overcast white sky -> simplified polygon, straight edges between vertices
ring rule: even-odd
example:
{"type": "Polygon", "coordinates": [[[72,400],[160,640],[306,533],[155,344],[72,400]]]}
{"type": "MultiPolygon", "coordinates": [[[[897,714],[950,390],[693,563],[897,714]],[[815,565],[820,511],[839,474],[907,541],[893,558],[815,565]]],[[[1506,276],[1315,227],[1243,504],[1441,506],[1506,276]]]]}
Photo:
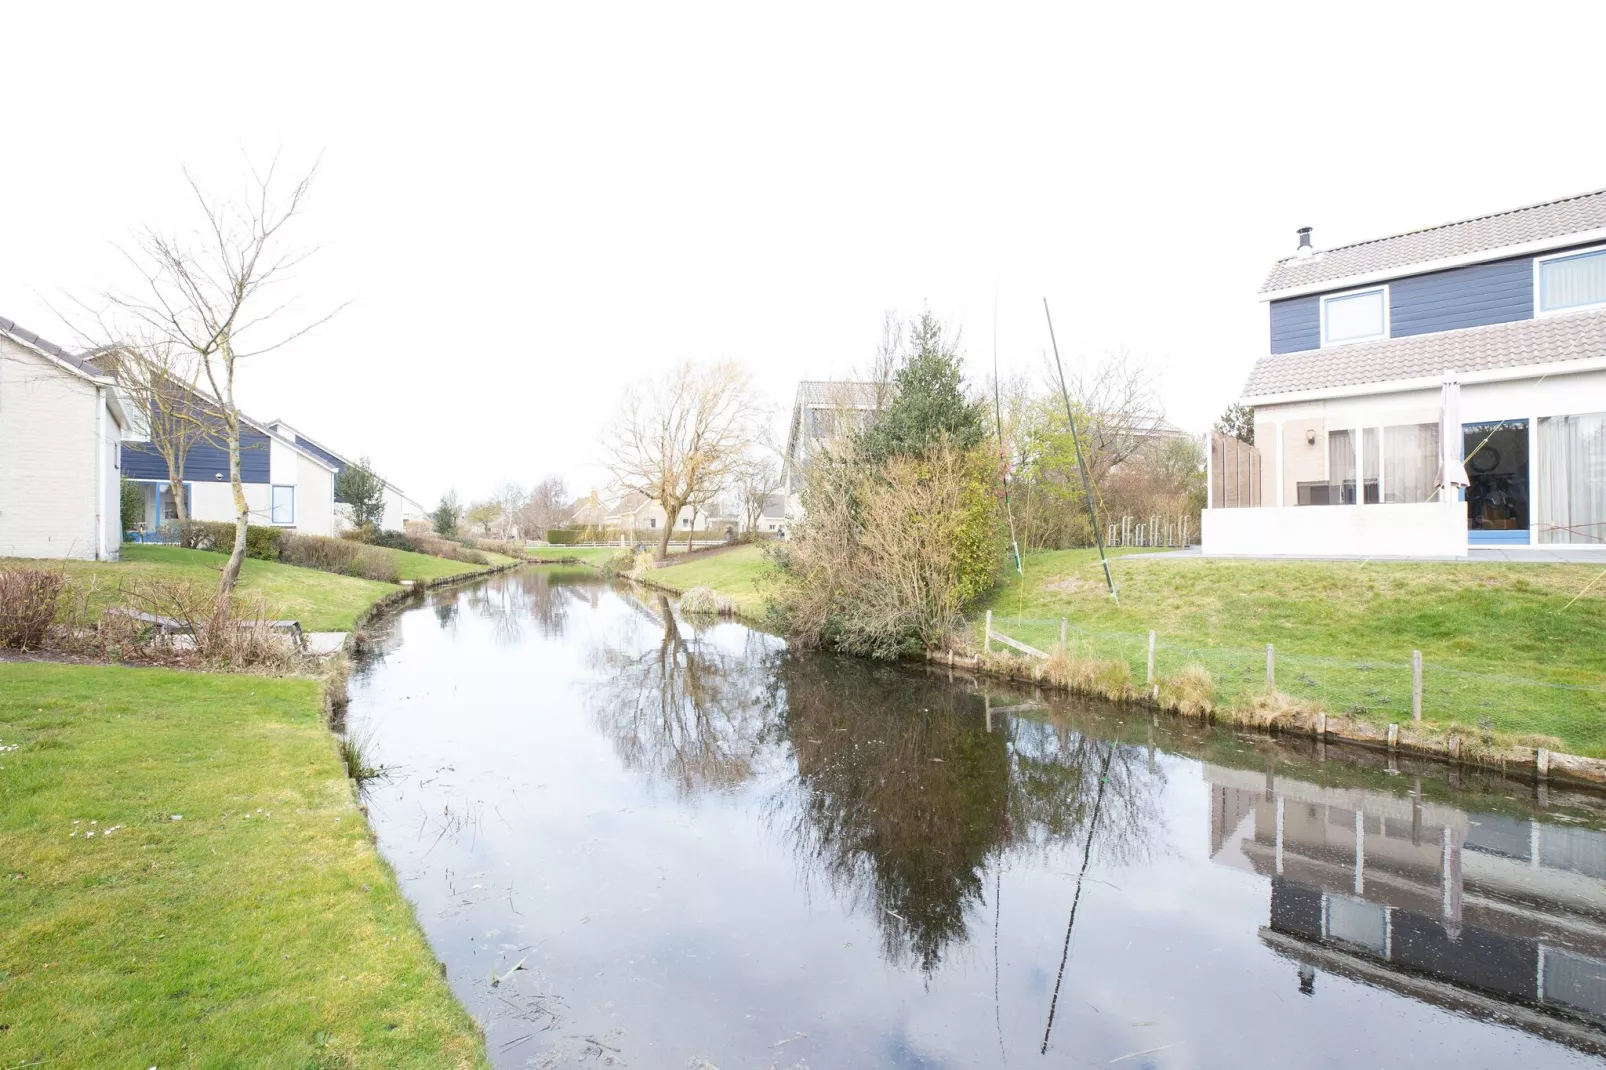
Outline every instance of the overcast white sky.
{"type": "Polygon", "coordinates": [[[189,222],[183,165],[220,190],[240,173],[242,154],[323,163],[299,237],[324,249],[300,277],[307,310],[352,302],[329,326],[249,370],[240,401],[256,417],[280,416],[345,453],[370,454],[381,471],[428,504],[452,484],[466,497],[556,471],[580,494],[604,479],[596,443],[625,383],[680,357],[742,359],[780,411],[798,379],[847,375],[871,356],[884,309],[931,310],[964,333],[973,378],[990,370],[994,293],[1003,368],[1037,371],[1047,341],[1039,301],[1051,299],[1064,355],[1079,361],[1122,346],[1152,363],[1174,423],[1202,430],[1236,394],[1266,338],[1258,284],[1305,224],[1324,247],[1606,186],[1598,68],[1606,5],[1391,4],[1228,6],[1212,5],[798,5],[466,5],[364,8],[347,5],[17,5],[7,11],[0,187],[0,313],[67,345],[72,339],[51,307],[114,282],[120,266],[110,247],[140,225],[189,222]]]}

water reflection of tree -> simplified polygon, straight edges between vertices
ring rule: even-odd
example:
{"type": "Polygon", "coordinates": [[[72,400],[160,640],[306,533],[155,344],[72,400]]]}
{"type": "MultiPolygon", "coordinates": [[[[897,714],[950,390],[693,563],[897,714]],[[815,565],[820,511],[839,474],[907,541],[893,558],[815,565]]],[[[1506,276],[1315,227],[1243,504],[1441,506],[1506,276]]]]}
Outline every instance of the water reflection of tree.
{"type": "Polygon", "coordinates": [[[766,682],[769,678],[769,648],[760,633],[750,632],[742,650],[725,650],[705,632],[677,621],[667,599],[660,596],[656,606],[634,603],[658,631],[658,640],[645,648],[605,646],[597,650],[598,683],[592,697],[596,719],[626,766],[671,781],[682,793],[737,786],[752,776],[765,743],[765,725],[772,722],[766,682]]]}
{"type": "Polygon", "coordinates": [[[786,696],[786,726],[797,756],[797,777],[774,805],[807,869],[848,901],[869,908],[878,919],[887,960],[916,962],[925,972],[936,968],[949,944],[966,938],[968,914],[985,901],[984,870],[1013,851],[1088,845],[1108,861],[1139,858],[1156,819],[1155,781],[1144,772],[1142,751],[1014,717],[997,716],[990,732],[981,697],[930,678],[844,660],[792,656],[784,661],[776,685],[786,696]],[[1107,781],[1097,823],[1088,833],[1102,770],[1107,781]]]}
{"type": "Polygon", "coordinates": [[[469,611],[491,624],[495,640],[501,644],[512,644],[522,640],[526,624],[533,624],[538,634],[545,639],[560,635],[566,627],[570,608],[574,601],[586,598],[588,590],[598,587],[597,582],[575,583],[574,572],[548,569],[533,569],[500,575],[466,590],[462,599],[469,611]]]}

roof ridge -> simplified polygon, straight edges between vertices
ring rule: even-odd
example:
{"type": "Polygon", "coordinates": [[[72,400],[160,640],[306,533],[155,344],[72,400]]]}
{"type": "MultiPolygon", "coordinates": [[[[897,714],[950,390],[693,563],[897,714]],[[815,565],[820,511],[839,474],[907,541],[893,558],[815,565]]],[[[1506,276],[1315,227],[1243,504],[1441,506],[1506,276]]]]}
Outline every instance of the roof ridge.
{"type": "MultiPolygon", "coordinates": [[[[1378,237],[1317,250],[1317,255],[1358,248],[1462,225],[1484,221],[1606,194],[1606,187],[1511,208],[1422,227],[1378,237]]],[[[1293,262],[1302,262],[1305,258],[1293,254],[1274,261],[1274,269],[1293,262]]]]}

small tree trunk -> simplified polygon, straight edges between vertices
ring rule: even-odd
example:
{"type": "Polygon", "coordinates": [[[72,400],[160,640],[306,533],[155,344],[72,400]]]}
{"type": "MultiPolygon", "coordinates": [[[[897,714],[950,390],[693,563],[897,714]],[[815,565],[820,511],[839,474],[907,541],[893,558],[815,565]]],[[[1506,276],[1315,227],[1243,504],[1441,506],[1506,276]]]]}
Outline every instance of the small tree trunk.
{"type": "Polygon", "coordinates": [[[687,553],[693,551],[693,538],[695,530],[696,514],[696,510],[694,506],[691,519],[691,524],[688,530],[687,545],[687,553]]]}
{"type": "Polygon", "coordinates": [[[244,492],[241,465],[239,415],[233,400],[233,356],[226,339],[221,346],[226,370],[226,392],[224,417],[229,455],[230,478],[236,512],[234,544],[228,560],[220,576],[215,613],[215,622],[220,626],[227,621],[230,603],[245,556],[249,508],[244,492]]]}

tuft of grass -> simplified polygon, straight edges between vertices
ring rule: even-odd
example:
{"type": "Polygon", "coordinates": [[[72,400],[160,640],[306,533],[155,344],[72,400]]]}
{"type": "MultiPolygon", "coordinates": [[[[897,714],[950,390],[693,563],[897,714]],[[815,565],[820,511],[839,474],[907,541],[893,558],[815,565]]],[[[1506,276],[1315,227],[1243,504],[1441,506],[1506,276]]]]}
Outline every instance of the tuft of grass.
{"type": "Polygon", "coordinates": [[[337,749],[348,777],[361,788],[370,781],[385,778],[388,773],[387,767],[375,764],[370,756],[372,745],[372,733],[357,734],[347,730],[337,734],[337,749]]]}
{"type": "Polygon", "coordinates": [[[1199,665],[1188,665],[1178,672],[1159,681],[1159,701],[1162,708],[1188,717],[1207,718],[1214,710],[1215,684],[1208,669],[1199,665]]]}
{"type": "Polygon", "coordinates": [[[317,681],[114,667],[31,663],[8,665],[0,675],[0,737],[20,747],[6,754],[0,782],[0,967],[0,997],[7,1029],[0,1036],[0,1064],[56,1066],[249,1065],[437,1068],[486,1066],[483,1040],[450,991],[390,870],[377,854],[326,731],[317,681]]]}

